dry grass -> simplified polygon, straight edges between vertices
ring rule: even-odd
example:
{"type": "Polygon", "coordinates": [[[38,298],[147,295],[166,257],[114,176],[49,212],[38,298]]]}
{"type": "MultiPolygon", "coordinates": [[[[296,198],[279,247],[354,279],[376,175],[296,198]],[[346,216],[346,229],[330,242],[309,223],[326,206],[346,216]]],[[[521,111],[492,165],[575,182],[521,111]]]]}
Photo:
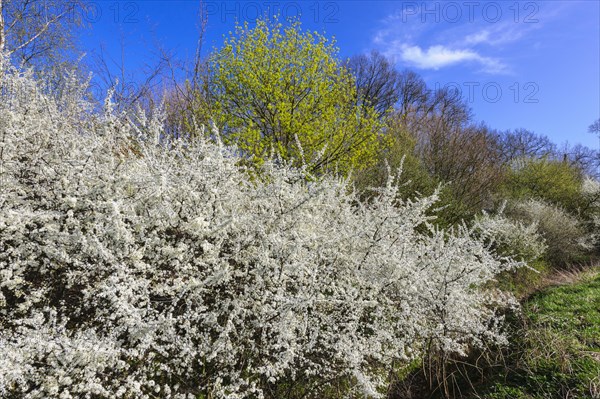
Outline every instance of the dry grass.
{"type": "Polygon", "coordinates": [[[542,289],[547,287],[569,285],[576,284],[583,281],[593,279],[600,274],[600,263],[597,262],[593,263],[592,262],[585,264],[573,264],[563,270],[553,272],[544,278],[542,282],[542,289]]]}

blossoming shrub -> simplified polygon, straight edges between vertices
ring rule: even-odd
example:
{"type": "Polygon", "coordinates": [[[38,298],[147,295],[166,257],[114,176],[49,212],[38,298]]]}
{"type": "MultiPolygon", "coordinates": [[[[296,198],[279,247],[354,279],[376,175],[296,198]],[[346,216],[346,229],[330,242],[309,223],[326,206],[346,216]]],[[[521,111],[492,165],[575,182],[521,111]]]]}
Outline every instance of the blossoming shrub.
{"type": "Polygon", "coordinates": [[[496,252],[522,259],[526,261],[533,261],[543,256],[547,248],[543,238],[538,231],[538,221],[534,220],[528,224],[518,220],[513,220],[504,214],[505,205],[503,205],[496,214],[490,214],[484,211],[474,222],[474,228],[478,234],[493,244],[496,248],[496,252]]]}
{"type": "Polygon", "coordinates": [[[530,200],[518,201],[511,205],[509,211],[510,216],[525,223],[536,223],[538,227],[538,231],[547,243],[547,258],[556,266],[560,266],[564,264],[585,251],[590,249],[591,242],[591,238],[589,233],[579,219],[561,208],[541,200],[535,199],[528,199],[530,200]]]}
{"type": "Polygon", "coordinates": [[[592,236],[596,246],[596,249],[600,249],[600,181],[590,177],[586,177],[583,182],[581,190],[585,205],[583,211],[584,216],[585,216],[592,231],[592,236]]]}
{"type": "Polygon", "coordinates": [[[382,397],[390,370],[422,356],[425,343],[444,353],[462,354],[484,340],[503,341],[494,306],[506,303],[506,296],[480,288],[516,262],[496,259],[484,243],[464,228],[451,233],[427,228],[426,211],[436,196],[398,203],[392,180],[370,203],[361,203],[343,180],[327,177],[311,183],[303,171],[267,161],[259,175],[251,175],[240,168],[236,151],[202,138],[187,142],[165,139],[159,118],[146,118],[143,113],[128,116],[112,112],[110,100],[104,113],[93,113],[77,85],[57,99],[46,95],[28,74],[5,67],[0,79],[0,394],[1,398],[200,398],[323,397],[340,381],[336,392],[343,397],[382,397]]]}
{"type": "Polygon", "coordinates": [[[520,298],[531,293],[532,289],[540,285],[548,266],[544,259],[548,247],[539,230],[539,225],[537,221],[524,222],[510,218],[505,211],[506,202],[493,214],[485,212],[476,218],[473,224],[473,228],[476,234],[491,244],[497,253],[527,262],[528,267],[524,267],[504,272],[498,277],[495,285],[514,294],[520,298]]]}

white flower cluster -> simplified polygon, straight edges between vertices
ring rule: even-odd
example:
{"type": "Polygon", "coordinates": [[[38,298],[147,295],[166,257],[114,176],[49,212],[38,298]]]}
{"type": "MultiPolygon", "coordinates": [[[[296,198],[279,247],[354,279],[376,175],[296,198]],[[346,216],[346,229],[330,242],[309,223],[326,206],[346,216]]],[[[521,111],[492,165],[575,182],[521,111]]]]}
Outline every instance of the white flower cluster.
{"type": "Polygon", "coordinates": [[[425,213],[436,197],[398,203],[392,180],[374,201],[362,204],[344,181],[334,178],[308,179],[303,171],[267,162],[258,174],[243,170],[236,152],[204,138],[185,142],[164,139],[159,117],[115,115],[109,100],[104,113],[94,113],[75,89],[59,99],[46,95],[28,74],[5,67],[0,80],[0,398],[221,398],[272,397],[279,384],[303,387],[306,397],[318,397],[336,381],[345,380],[349,395],[382,396],[390,366],[406,363],[422,355],[426,346],[460,355],[483,340],[503,341],[495,306],[508,300],[500,294],[481,288],[503,270],[516,266],[514,261],[496,259],[484,242],[463,228],[451,233],[430,229],[425,213]]]}
{"type": "Polygon", "coordinates": [[[596,245],[600,247],[600,181],[588,176],[584,180],[582,184],[582,193],[586,202],[586,211],[590,212],[590,216],[593,232],[593,237],[596,243],[596,245]]]}
{"type": "Polygon", "coordinates": [[[577,217],[558,207],[545,201],[531,198],[531,199],[517,202],[511,205],[510,214],[524,223],[531,223],[537,225],[537,230],[544,239],[547,245],[547,251],[551,257],[556,260],[563,261],[567,260],[572,255],[591,248],[592,244],[591,236],[582,223],[577,217]]]}
{"type": "Polygon", "coordinates": [[[538,221],[534,220],[527,224],[520,221],[511,219],[504,214],[505,203],[495,214],[490,214],[485,212],[474,221],[474,229],[479,235],[493,244],[496,249],[496,252],[511,256],[516,259],[521,259],[528,262],[535,260],[543,256],[547,248],[545,241],[542,236],[538,231],[538,221]]]}

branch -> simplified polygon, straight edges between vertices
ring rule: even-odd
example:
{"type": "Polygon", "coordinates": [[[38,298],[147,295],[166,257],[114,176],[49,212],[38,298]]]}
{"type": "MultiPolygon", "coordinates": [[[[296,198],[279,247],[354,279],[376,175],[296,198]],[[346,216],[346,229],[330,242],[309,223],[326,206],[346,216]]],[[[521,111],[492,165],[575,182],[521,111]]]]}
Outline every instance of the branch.
{"type": "MultiPolygon", "coordinates": [[[[67,14],[68,10],[59,14],[50,20],[46,22],[42,28],[33,36],[28,40],[12,49],[7,53],[10,55],[19,50],[27,46],[39,38],[43,34],[47,31],[50,26],[51,25],[59,20],[67,14]]],[[[0,28],[4,25],[2,24],[4,23],[0,24],[0,28]]]]}

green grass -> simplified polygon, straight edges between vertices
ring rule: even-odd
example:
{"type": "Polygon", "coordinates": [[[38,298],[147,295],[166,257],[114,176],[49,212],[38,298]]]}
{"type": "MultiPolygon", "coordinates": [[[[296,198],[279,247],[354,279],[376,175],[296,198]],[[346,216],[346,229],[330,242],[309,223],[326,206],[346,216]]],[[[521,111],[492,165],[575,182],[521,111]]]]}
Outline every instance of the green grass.
{"type": "Polygon", "coordinates": [[[574,284],[548,288],[530,297],[523,305],[523,314],[513,334],[513,342],[505,357],[506,365],[503,370],[488,380],[484,387],[477,389],[480,393],[474,397],[493,399],[527,399],[600,398],[600,275],[596,274],[574,284]]]}

